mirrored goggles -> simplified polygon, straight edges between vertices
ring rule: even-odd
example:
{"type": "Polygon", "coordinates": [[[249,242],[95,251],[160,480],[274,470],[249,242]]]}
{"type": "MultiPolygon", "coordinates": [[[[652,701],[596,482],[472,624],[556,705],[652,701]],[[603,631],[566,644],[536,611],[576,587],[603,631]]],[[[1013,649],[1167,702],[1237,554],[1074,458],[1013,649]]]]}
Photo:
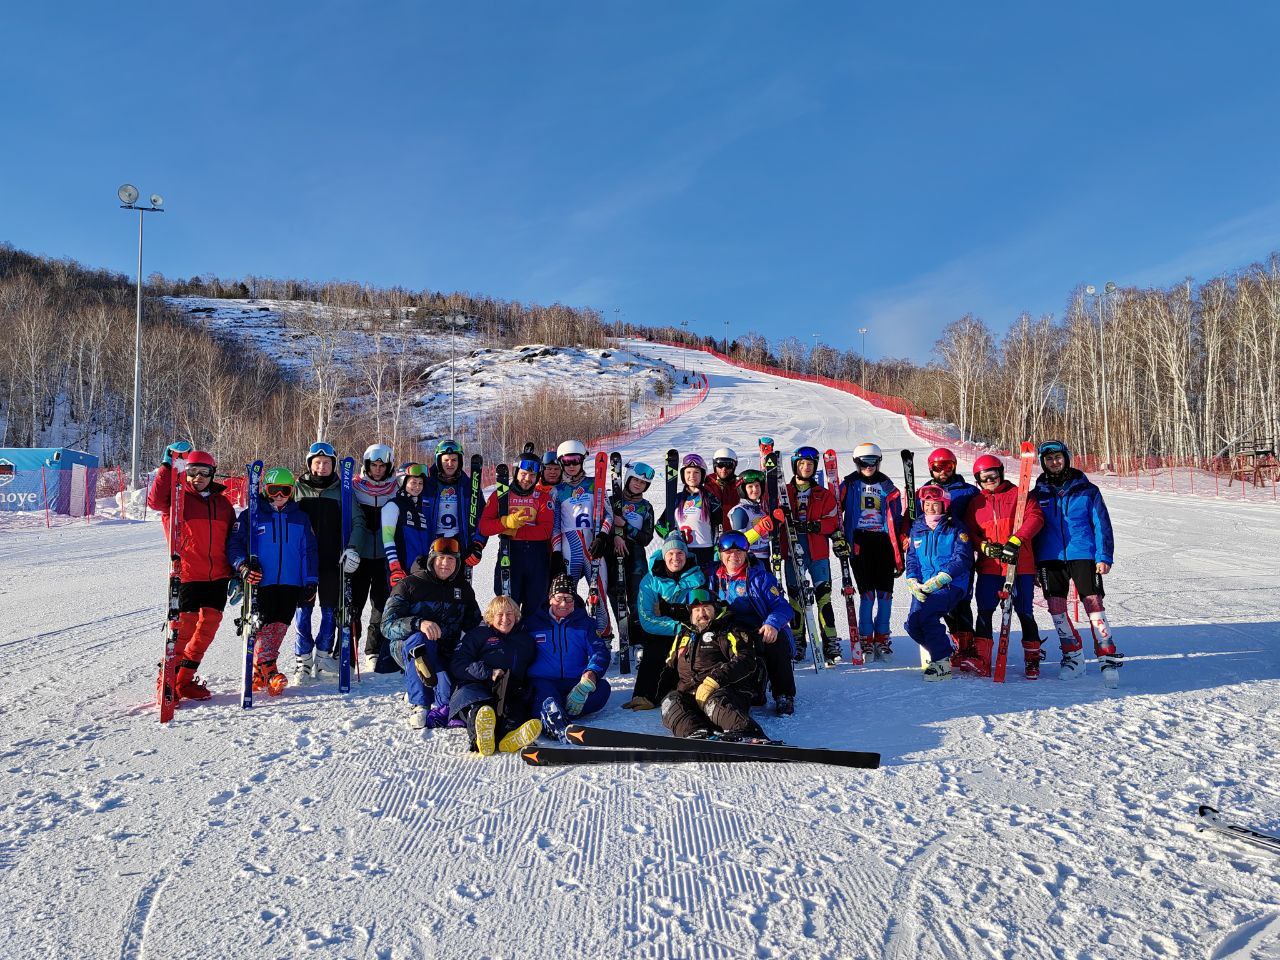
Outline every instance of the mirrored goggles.
{"type": "Polygon", "coordinates": [[[461,550],[459,542],[457,539],[450,537],[438,537],[432,543],[430,549],[430,553],[436,555],[443,555],[456,556],[460,554],[461,550]]]}
{"type": "Polygon", "coordinates": [[[881,457],[869,456],[867,457],[858,458],[854,461],[858,467],[878,467],[881,462],[881,457]]]}
{"type": "Polygon", "coordinates": [[[748,547],[747,539],[743,533],[734,531],[721,534],[717,542],[718,547],[721,552],[729,550],[739,550],[746,551],[748,547]]]}
{"type": "Polygon", "coordinates": [[[655,474],[654,468],[643,462],[637,462],[632,467],[632,473],[637,477],[645,481],[650,483],[654,480],[655,474]]]}
{"type": "Polygon", "coordinates": [[[560,463],[563,465],[580,465],[584,462],[584,458],[580,455],[572,454],[560,458],[560,463]]]}
{"type": "Polygon", "coordinates": [[[265,487],[265,491],[267,498],[283,497],[288,498],[292,496],[293,488],[291,485],[283,484],[270,484],[265,487]]]}
{"type": "Polygon", "coordinates": [[[516,469],[526,471],[534,474],[538,473],[542,466],[541,462],[538,458],[532,457],[522,457],[516,464],[516,469]]]}
{"type": "Polygon", "coordinates": [[[423,464],[413,463],[406,466],[404,473],[405,478],[414,477],[426,478],[427,474],[427,469],[423,464]]]}
{"type": "Polygon", "coordinates": [[[214,474],[213,469],[203,466],[190,466],[186,468],[186,476],[193,477],[213,478],[214,474]]]}
{"type": "Polygon", "coordinates": [[[327,442],[315,442],[310,447],[307,456],[308,461],[315,456],[320,455],[327,456],[336,460],[336,454],[332,445],[327,442]]]}

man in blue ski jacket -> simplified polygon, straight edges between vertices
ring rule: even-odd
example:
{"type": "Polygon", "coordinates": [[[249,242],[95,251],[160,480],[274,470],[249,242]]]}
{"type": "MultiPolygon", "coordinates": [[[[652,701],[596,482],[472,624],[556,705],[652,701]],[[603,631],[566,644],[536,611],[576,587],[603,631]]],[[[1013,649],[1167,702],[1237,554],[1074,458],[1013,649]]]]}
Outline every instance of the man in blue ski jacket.
{"type": "Polygon", "coordinates": [[[610,663],[611,653],[607,642],[599,636],[597,622],[586,611],[569,575],[561,574],[555,577],[550,588],[548,602],[522,621],[521,629],[533,636],[536,654],[528,672],[533,710],[540,714],[543,732],[564,742],[567,738],[565,730],[571,720],[604,708],[610,694],[610,686],[604,676],[610,663]]]}

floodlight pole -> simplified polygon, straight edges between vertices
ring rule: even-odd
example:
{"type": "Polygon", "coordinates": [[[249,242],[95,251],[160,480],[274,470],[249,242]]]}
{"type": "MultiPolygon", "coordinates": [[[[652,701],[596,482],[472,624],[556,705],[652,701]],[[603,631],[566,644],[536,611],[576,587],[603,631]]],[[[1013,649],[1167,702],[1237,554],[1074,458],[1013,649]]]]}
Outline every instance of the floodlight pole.
{"type": "Polygon", "coordinates": [[[143,310],[142,287],[142,271],[144,214],[148,212],[164,212],[162,208],[155,206],[144,207],[131,204],[121,204],[121,208],[137,210],[139,214],[135,330],[135,358],[130,481],[130,490],[138,489],[138,469],[141,456],[140,445],[141,441],[140,420],[141,374],[141,331],[143,310]]]}

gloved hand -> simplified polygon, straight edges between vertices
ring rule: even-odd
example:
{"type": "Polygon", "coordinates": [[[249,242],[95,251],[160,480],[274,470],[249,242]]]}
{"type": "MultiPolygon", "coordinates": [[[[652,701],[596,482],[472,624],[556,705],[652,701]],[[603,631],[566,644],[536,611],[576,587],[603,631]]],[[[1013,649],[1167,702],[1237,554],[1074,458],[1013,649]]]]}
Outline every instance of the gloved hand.
{"type": "Polygon", "coordinates": [[[1003,553],[1003,545],[997,541],[988,540],[983,542],[980,548],[980,552],[986,557],[999,560],[1003,553]]]}
{"type": "Polygon", "coordinates": [[[389,584],[393,588],[407,576],[401,565],[398,561],[391,561],[389,564],[389,584]]]}
{"type": "Polygon", "coordinates": [[[504,529],[513,534],[531,522],[524,514],[508,514],[500,518],[500,524],[504,529]]]}
{"type": "Polygon", "coordinates": [[[1009,540],[1003,545],[1000,558],[1007,565],[1012,566],[1016,564],[1020,550],[1021,542],[1019,538],[1015,536],[1010,536],[1009,540]]]}
{"type": "Polygon", "coordinates": [[[601,532],[591,541],[589,548],[589,554],[592,559],[598,559],[606,555],[609,547],[609,535],[601,532]]]}
{"type": "Polygon", "coordinates": [[[348,574],[354,574],[358,569],[361,562],[361,555],[353,548],[347,548],[342,555],[342,569],[348,574]]]}
{"type": "Polygon", "coordinates": [[[192,443],[187,440],[179,440],[169,445],[165,450],[162,462],[166,465],[171,466],[175,456],[182,460],[193,448],[192,443]]]}
{"type": "Polygon", "coordinates": [[[566,697],[566,713],[572,716],[579,716],[587,700],[596,688],[596,684],[589,679],[582,679],[572,689],[566,697]]]}
{"type": "Polygon", "coordinates": [[[932,593],[946,586],[952,582],[951,576],[944,572],[940,572],[921,584],[921,589],[928,593],[932,593]]]}
{"type": "Polygon", "coordinates": [[[848,541],[841,533],[837,533],[833,538],[833,551],[838,558],[845,559],[849,558],[852,552],[848,541]]]}
{"type": "Polygon", "coordinates": [[[308,584],[303,587],[299,605],[305,607],[310,607],[314,605],[316,599],[318,588],[318,584],[308,584]]]}
{"type": "Polygon", "coordinates": [[[709,677],[703,680],[695,692],[695,699],[699,706],[704,706],[707,700],[719,687],[718,682],[709,677]]]}
{"type": "Polygon", "coordinates": [[[659,520],[655,526],[655,534],[659,540],[664,540],[670,532],[672,528],[663,520],[659,520]]]}
{"type": "Polygon", "coordinates": [[[464,562],[468,567],[474,567],[481,561],[484,544],[475,541],[470,547],[465,557],[464,562]]]}
{"type": "Polygon", "coordinates": [[[260,562],[255,558],[250,558],[240,563],[237,570],[241,577],[249,583],[255,585],[261,582],[263,578],[262,568],[260,562]]]}
{"type": "Polygon", "coordinates": [[[926,600],[929,591],[925,590],[918,580],[911,578],[907,578],[905,582],[911,594],[918,600],[922,602],[926,600]]]}
{"type": "Polygon", "coordinates": [[[757,535],[759,539],[767,538],[772,532],[774,525],[772,517],[768,516],[764,516],[755,522],[752,528],[757,535]]]}
{"type": "Polygon", "coordinates": [[[807,520],[797,524],[799,531],[808,534],[816,534],[820,533],[821,525],[819,521],[807,520]]]}
{"type": "Polygon", "coordinates": [[[414,652],[413,656],[415,668],[424,687],[433,689],[437,683],[437,676],[431,668],[427,660],[425,648],[420,646],[414,652]]]}

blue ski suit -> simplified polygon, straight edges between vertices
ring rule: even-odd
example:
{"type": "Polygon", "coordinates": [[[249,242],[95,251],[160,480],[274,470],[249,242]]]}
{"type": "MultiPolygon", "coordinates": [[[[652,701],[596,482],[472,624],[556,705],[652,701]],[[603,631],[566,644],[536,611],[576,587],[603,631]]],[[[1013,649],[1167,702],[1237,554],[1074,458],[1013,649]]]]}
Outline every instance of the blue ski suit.
{"type": "Polygon", "coordinates": [[[929,653],[930,659],[935,661],[952,656],[953,647],[942,618],[965,596],[973,562],[973,544],[963,525],[945,514],[936,528],[931,530],[924,516],[919,517],[911,528],[905,563],[905,577],[924,583],[940,573],[950,575],[951,582],[933,592],[923,601],[913,597],[906,623],[906,632],[929,653]]]}

